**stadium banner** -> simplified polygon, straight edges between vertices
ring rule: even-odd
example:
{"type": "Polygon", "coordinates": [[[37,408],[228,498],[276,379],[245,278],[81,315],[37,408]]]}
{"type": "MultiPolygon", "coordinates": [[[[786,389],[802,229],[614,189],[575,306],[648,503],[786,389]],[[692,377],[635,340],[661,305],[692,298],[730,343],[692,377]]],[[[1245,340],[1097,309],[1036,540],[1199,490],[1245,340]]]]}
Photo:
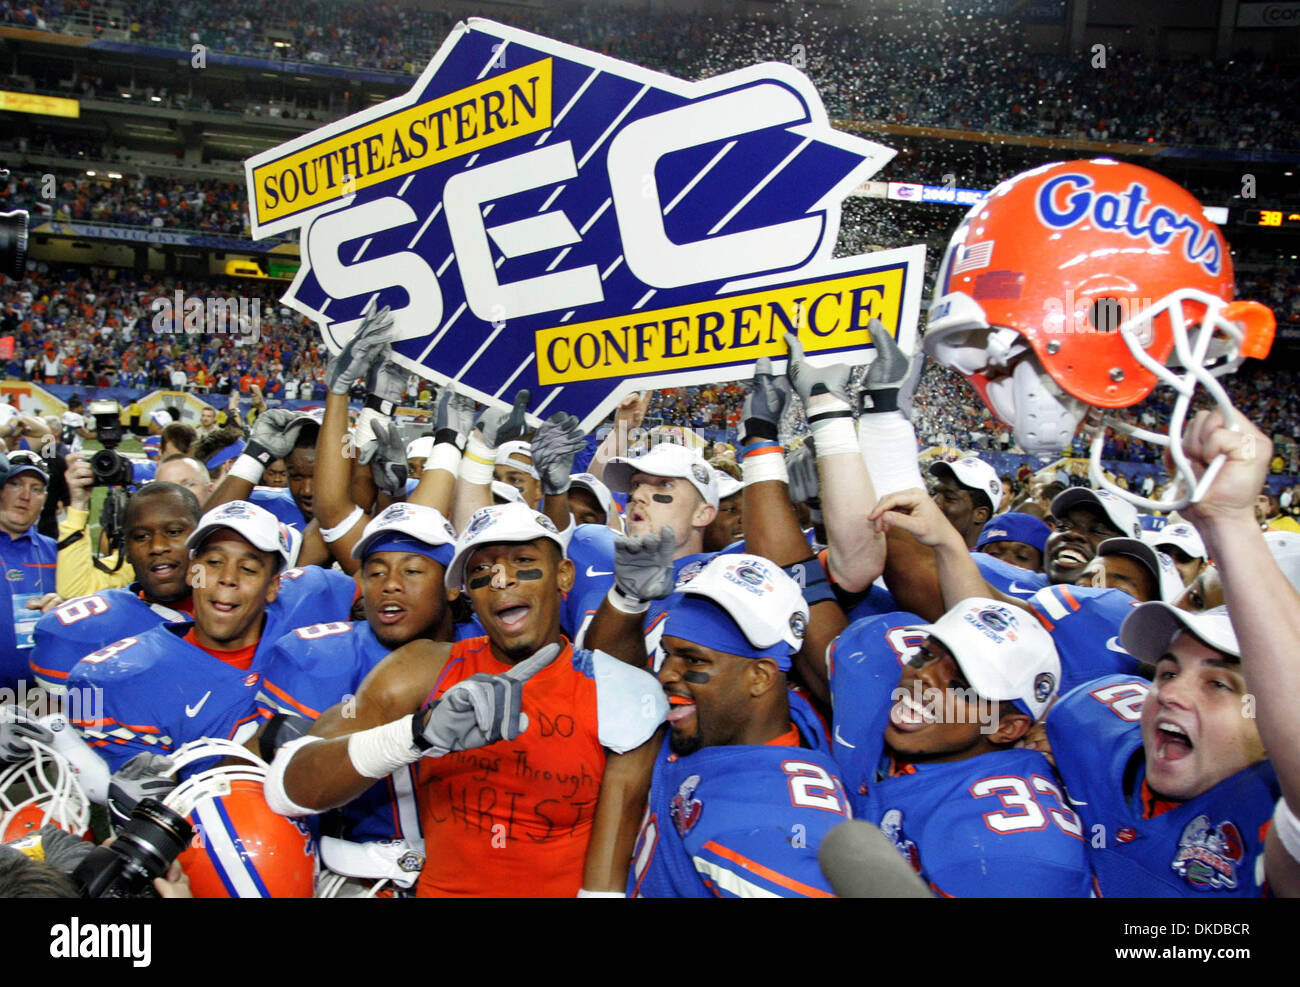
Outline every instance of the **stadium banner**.
{"type": "Polygon", "coordinates": [[[124,241],[162,246],[183,246],[262,253],[268,252],[285,243],[281,237],[262,243],[256,243],[245,238],[193,231],[187,232],[141,227],[56,220],[45,220],[31,230],[31,234],[105,240],[124,241]]]}
{"type": "Polygon", "coordinates": [[[812,82],[791,65],[760,64],[691,83],[486,20],[458,23],[409,92],[252,157],[245,165],[254,238],[300,233],[302,265],[282,301],[317,322],[332,353],[353,336],[370,305],[393,309],[396,360],[408,369],[490,403],[508,404],[517,389],[529,388],[534,421],[558,410],[576,414],[590,430],[631,390],[747,378],[760,355],[784,363],[783,332],[797,332],[807,353],[859,365],[873,358],[866,325],[878,317],[910,353],[915,344],[924,262],[924,245],[834,259],[842,199],[863,186],[895,153],[886,146],[834,130],[812,82]]]}
{"type": "Polygon", "coordinates": [[[1236,28],[1287,28],[1300,27],[1300,2],[1272,2],[1268,3],[1241,3],[1237,9],[1236,28]]]}

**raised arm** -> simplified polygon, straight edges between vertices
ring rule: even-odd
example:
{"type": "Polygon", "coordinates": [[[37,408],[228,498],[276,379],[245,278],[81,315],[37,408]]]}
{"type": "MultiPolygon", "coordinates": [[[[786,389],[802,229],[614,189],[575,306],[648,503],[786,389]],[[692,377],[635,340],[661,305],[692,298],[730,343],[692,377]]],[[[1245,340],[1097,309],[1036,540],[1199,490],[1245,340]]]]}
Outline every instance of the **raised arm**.
{"type": "Polygon", "coordinates": [[[634,848],[650,789],[655,758],[662,744],[665,727],[661,727],[649,740],[637,748],[622,754],[607,753],[605,769],[601,784],[593,827],[584,864],[583,896],[620,897],[625,891],[634,848]]]}
{"type": "Polygon", "coordinates": [[[453,499],[452,525],[460,532],[474,511],[493,503],[490,489],[495,463],[496,448],[503,443],[521,438],[527,431],[525,412],[530,398],[530,391],[521,390],[515,395],[512,407],[509,411],[495,407],[486,408],[480,415],[468,438],[453,499]]]}
{"type": "MultiPolygon", "coordinates": [[[[828,703],[830,694],[823,656],[827,647],[848,624],[844,614],[835,600],[822,569],[801,530],[790,497],[785,458],[777,440],[779,423],[787,402],[787,392],[772,375],[770,361],[764,357],[757,362],[753,388],[745,399],[742,415],[742,468],[745,479],[743,495],[747,551],[768,558],[796,576],[810,605],[810,618],[801,649],[794,657],[802,679],[816,698],[828,703]]],[[[858,458],[855,445],[852,457],[858,458]]]]}
{"type": "MultiPolygon", "coordinates": [[[[1300,816],[1300,713],[1294,700],[1300,693],[1300,596],[1279,567],[1254,517],[1255,497],[1265,480],[1272,451],[1270,439],[1238,412],[1228,421],[1218,409],[1199,413],[1187,428],[1182,444],[1198,478],[1220,454],[1225,463],[1201,500],[1180,512],[1199,530],[1220,572],[1229,614],[1240,646],[1242,666],[1255,706],[1259,733],[1279,780],[1285,802],[1293,817],[1300,816]]],[[[1290,852],[1277,838],[1281,822],[1275,817],[1265,858],[1271,887],[1280,895],[1300,897],[1300,839],[1293,839],[1290,852]]]]}

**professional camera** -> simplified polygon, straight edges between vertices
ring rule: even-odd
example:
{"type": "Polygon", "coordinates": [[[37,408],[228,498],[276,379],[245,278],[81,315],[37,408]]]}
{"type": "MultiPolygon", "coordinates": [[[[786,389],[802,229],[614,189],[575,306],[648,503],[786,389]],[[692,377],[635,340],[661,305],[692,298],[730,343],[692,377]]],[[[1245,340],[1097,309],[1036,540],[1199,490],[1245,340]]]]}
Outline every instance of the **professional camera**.
{"type": "Polygon", "coordinates": [[[189,821],[155,798],[142,798],[133,809],[130,819],[118,832],[116,840],[109,846],[96,846],[72,872],[72,879],[84,898],[158,898],[153,885],[153,879],[165,876],[172,863],[191,841],[194,829],[189,821]]]}
{"type": "Polygon", "coordinates": [[[132,481],[132,467],[130,461],[115,451],[124,436],[124,427],[120,420],[120,406],[116,400],[96,400],[89,403],[88,411],[95,419],[96,437],[104,448],[93,455],[90,464],[96,486],[128,486],[132,481]]]}

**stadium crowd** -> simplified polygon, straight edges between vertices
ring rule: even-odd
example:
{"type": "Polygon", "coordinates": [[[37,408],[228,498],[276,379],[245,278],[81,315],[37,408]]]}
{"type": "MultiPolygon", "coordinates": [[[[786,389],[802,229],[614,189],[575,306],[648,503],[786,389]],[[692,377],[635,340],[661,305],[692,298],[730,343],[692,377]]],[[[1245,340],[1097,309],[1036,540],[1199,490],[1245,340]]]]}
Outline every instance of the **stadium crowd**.
{"type": "MultiPolygon", "coordinates": [[[[931,32],[905,37],[879,31],[870,16],[855,25],[823,22],[801,10],[787,18],[718,18],[694,12],[560,8],[509,12],[505,19],[516,26],[687,78],[702,78],[762,60],[795,61],[811,75],[833,116],[968,130],[1255,150],[1300,148],[1300,125],[1280,109],[1300,91],[1300,77],[1293,66],[1262,58],[1165,60],[1134,51],[1109,50],[1104,66],[1095,66],[1093,57],[1068,57],[1016,51],[1006,24],[965,25],[960,57],[952,58],[949,42],[956,28],[940,20],[931,32]]],[[[325,63],[414,74],[421,70],[452,24],[446,13],[416,10],[394,2],[364,4],[309,0],[290,14],[272,0],[246,0],[235,13],[209,3],[131,0],[119,27],[138,43],[187,48],[198,42],[220,51],[288,61],[325,63]]],[[[59,32],[81,5],[6,0],[0,3],[0,22],[59,32]]]]}

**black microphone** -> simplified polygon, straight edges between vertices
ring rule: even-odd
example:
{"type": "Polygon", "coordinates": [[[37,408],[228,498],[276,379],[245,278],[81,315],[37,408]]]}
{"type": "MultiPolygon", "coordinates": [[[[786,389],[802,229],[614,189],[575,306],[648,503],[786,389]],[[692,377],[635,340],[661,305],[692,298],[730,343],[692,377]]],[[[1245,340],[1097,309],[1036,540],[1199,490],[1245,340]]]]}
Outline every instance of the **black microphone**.
{"type": "Polygon", "coordinates": [[[876,826],[860,821],[847,821],[833,828],[821,842],[818,852],[819,865],[838,896],[844,898],[928,898],[934,896],[885,834],[876,826]]]}

